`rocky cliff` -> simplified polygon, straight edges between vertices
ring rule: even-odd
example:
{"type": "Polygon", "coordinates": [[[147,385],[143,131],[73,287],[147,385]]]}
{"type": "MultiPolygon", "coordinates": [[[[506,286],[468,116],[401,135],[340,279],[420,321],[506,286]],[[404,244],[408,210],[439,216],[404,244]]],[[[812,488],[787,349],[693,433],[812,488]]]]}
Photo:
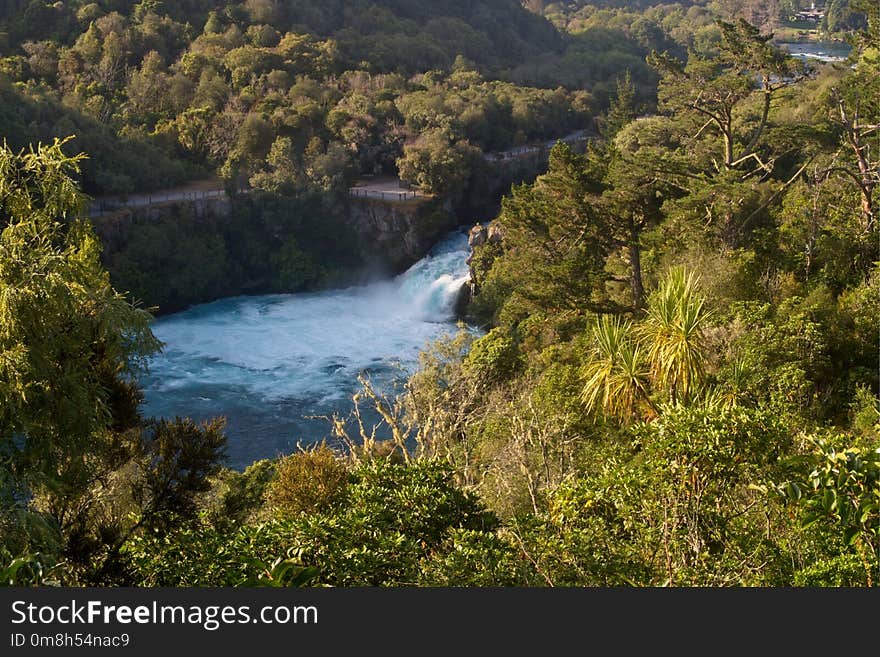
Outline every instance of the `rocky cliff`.
{"type": "Polygon", "coordinates": [[[226,217],[230,214],[233,202],[227,195],[181,200],[119,209],[91,218],[92,225],[103,245],[105,258],[124,247],[130,235],[140,226],[152,224],[156,225],[173,218],[185,215],[201,222],[213,223],[226,217]]]}
{"type": "Polygon", "coordinates": [[[424,256],[437,241],[460,224],[448,201],[436,199],[414,199],[403,201],[389,201],[366,198],[351,198],[347,219],[353,231],[363,259],[368,266],[393,273],[399,273],[424,256]]]}
{"type": "Polygon", "coordinates": [[[399,273],[423,257],[444,235],[459,224],[449,202],[425,197],[400,201],[338,197],[292,199],[246,195],[234,200],[224,196],[184,200],[121,209],[91,219],[104,248],[103,257],[114,285],[162,313],[173,312],[198,303],[233,295],[296,292],[348,286],[399,273]]]}

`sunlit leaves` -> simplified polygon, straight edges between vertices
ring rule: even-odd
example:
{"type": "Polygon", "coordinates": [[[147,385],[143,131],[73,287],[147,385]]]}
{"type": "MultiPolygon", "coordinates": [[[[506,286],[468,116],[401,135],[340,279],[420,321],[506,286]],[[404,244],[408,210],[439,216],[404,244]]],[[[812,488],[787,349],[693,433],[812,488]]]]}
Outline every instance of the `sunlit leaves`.
{"type": "Polygon", "coordinates": [[[112,288],[99,260],[100,247],[89,226],[78,219],[85,202],[74,181],[82,156],[67,157],[61,150],[66,141],[58,140],[51,144],[19,152],[0,147],[0,365],[0,445],[23,450],[20,473],[46,481],[64,477],[64,463],[80,461],[92,451],[93,434],[102,430],[110,420],[106,375],[126,377],[134,373],[157,344],[147,328],[148,314],[135,309],[112,288]]]}
{"type": "Polygon", "coordinates": [[[704,334],[709,316],[705,301],[697,292],[697,277],[678,268],[672,270],[649,298],[646,317],[635,326],[631,321],[606,315],[598,318],[592,332],[592,346],[582,370],[583,385],[582,399],[588,412],[601,409],[605,414],[626,420],[636,414],[640,400],[654,414],[657,410],[651,398],[653,392],[665,392],[673,403],[687,402],[693,398],[705,376],[705,355],[704,334]]]}
{"type": "Polygon", "coordinates": [[[709,314],[705,301],[697,292],[697,277],[692,273],[686,273],[681,267],[671,271],[648,301],[647,316],[638,330],[646,346],[652,376],[658,386],[668,391],[672,401],[687,401],[694,393],[705,373],[705,359],[703,343],[703,331],[706,327],[709,314]]]}
{"type": "Polygon", "coordinates": [[[810,437],[809,444],[814,448],[809,460],[814,466],[804,481],[786,481],[776,487],[777,492],[798,506],[803,527],[832,532],[841,536],[845,546],[855,551],[862,564],[868,585],[875,582],[880,569],[880,447],[857,447],[848,443],[845,436],[838,436],[831,439],[810,437]]]}
{"type": "Polygon", "coordinates": [[[594,348],[582,371],[582,376],[585,381],[582,393],[582,399],[588,412],[600,409],[607,414],[625,419],[634,415],[638,402],[648,400],[649,386],[647,362],[641,346],[634,337],[631,322],[607,315],[598,317],[593,330],[594,348]]]}

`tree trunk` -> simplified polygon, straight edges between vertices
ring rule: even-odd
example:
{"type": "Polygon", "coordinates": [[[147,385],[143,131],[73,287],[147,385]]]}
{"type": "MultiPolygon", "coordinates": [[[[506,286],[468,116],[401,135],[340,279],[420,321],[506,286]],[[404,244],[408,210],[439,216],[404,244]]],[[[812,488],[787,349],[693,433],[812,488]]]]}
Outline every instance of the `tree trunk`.
{"type": "Polygon", "coordinates": [[[874,228],[874,213],[873,194],[876,184],[872,164],[868,158],[868,148],[864,140],[866,133],[873,127],[862,125],[860,118],[860,107],[858,101],[851,115],[848,111],[844,99],[838,96],[837,98],[840,121],[845,130],[847,141],[855,156],[860,178],[859,185],[861,197],[861,213],[866,232],[872,232],[874,228]]]}
{"type": "Polygon", "coordinates": [[[644,305],[644,290],[641,266],[640,239],[640,232],[636,223],[634,221],[631,226],[629,245],[628,245],[631,270],[631,274],[630,278],[633,301],[633,307],[636,312],[640,311],[644,305]]]}
{"type": "Polygon", "coordinates": [[[763,92],[763,103],[762,116],[760,122],[747,146],[743,155],[746,156],[756,149],[763,133],[766,127],[770,109],[773,89],[772,90],[769,76],[765,74],[762,78],[763,92]]]}
{"type": "Polygon", "coordinates": [[[732,135],[727,131],[723,131],[724,153],[724,165],[726,169],[732,168],[734,159],[733,152],[733,140],[732,135]]]}
{"type": "Polygon", "coordinates": [[[723,119],[722,130],[724,146],[724,165],[725,169],[729,169],[733,168],[735,159],[734,156],[734,148],[733,115],[733,107],[728,107],[723,114],[723,119]]]}
{"type": "Polygon", "coordinates": [[[861,206],[863,218],[866,228],[866,232],[872,232],[874,229],[875,222],[873,202],[873,195],[874,185],[872,182],[863,186],[861,190],[861,195],[862,199],[861,206]]]}

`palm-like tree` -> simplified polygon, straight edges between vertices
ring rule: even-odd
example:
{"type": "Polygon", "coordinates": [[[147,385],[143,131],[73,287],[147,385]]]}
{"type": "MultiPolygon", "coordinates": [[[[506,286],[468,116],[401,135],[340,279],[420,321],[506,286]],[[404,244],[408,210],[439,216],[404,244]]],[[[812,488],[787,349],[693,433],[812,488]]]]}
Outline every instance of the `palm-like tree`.
{"type": "Polygon", "coordinates": [[[591,355],[580,373],[585,381],[581,396],[588,412],[601,408],[604,413],[625,420],[633,416],[640,400],[646,402],[652,409],[656,410],[648,395],[648,370],[642,349],[633,337],[632,322],[620,318],[605,315],[597,318],[593,331],[594,344],[591,355]]]}
{"type": "Polygon", "coordinates": [[[660,286],[649,298],[646,318],[638,328],[639,337],[646,348],[651,377],[657,386],[668,391],[671,402],[686,401],[692,397],[703,378],[705,371],[703,332],[710,314],[703,298],[697,294],[698,278],[692,274],[686,274],[682,267],[671,270],[660,286]]]}

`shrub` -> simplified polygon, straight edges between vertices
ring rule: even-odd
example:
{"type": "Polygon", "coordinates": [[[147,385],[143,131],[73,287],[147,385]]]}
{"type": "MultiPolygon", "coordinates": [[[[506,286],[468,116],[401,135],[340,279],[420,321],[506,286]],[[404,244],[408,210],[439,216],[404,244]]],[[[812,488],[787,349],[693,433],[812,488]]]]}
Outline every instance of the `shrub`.
{"type": "Polygon", "coordinates": [[[278,466],[276,478],[269,486],[266,492],[266,501],[274,509],[285,515],[294,515],[327,511],[337,505],[343,500],[349,479],[349,473],[344,463],[333,450],[322,443],[318,446],[289,456],[282,460],[278,466]]]}

